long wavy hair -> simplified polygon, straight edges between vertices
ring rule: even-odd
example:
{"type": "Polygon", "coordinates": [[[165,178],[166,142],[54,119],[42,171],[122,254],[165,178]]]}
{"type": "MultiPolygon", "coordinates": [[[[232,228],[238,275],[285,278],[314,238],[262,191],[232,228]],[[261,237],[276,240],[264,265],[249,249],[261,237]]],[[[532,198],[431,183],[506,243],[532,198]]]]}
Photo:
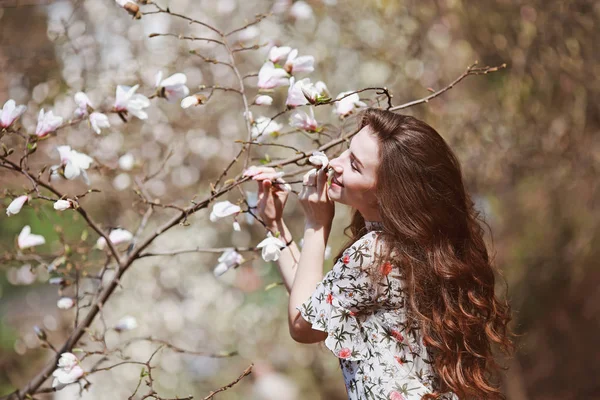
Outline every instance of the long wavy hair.
{"type": "MultiPolygon", "coordinates": [[[[382,241],[385,249],[371,270],[374,281],[380,279],[380,262],[390,261],[395,268],[399,268],[407,288],[407,310],[408,326],[417,323],[438,378],[436,393],[423,396],[428,400],[451,390],[461,399],[505,399],[496,383],[497,373],[501,367],[494,358],[494,349],[499,348],[509,356],[514,350],[511,331],[508,326],[511,319],[509,302],[499,300],[495,294],[495,276],[498,272],[491,264],[483,237],[484,231],[479,223],[480,216],[464,187],[459,161],[442,137],[430,126],[416,118],[378,109],[367,109],[359,118],[359,127],[369,126],[378,139],[380,163],[377,172],[376,196],[384,228],[378,239],[382,241]]],[[[361,214],[355,209],[350,225],[343,231],[351,238],[336,257],[341,257],[344,250],[366,233],[365,222],[361,214]]]]}

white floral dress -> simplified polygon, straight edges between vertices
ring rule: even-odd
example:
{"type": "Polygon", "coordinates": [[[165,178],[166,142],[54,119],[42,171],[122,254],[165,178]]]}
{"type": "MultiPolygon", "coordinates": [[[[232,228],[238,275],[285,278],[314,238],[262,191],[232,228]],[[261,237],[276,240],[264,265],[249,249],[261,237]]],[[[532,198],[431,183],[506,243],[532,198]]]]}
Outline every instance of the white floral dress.
{"type": "MultiPolygon", "coordinates": [[[[297,308],[305,320],[312,324],[313,329],[329,333],[324,343],[339,359],[349,399],[420,400],[424,394],[431,393],[436,386],[436,377],[430,365],[428,352],[423,344],[418,327],[407,327],[404,305],[406,294],[399,272],[389,262],[380,266],[383,278],[378,296],[371,283],[368,271],[361,270],[373,260],[376,240],[381,227],[380,223],[367,221],[368,232],[343,252],[342,256],[318,284],[315,291],[309,299],[297,308]]],[[[440,399],[459,400],[454,393],[448,391],[440,399]]]]}

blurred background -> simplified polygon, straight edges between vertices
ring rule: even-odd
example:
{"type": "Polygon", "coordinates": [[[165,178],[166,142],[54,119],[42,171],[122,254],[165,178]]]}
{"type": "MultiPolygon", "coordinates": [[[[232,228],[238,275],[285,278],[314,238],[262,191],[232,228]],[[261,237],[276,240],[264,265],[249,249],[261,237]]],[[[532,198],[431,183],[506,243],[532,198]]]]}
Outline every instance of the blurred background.
{"type": "MultiPolygon", "coordinates": [[[[480,66],[507,64],[507,68],[490,75],[469,77],[439,98],[404,111],[428,122],[449,142],[462,163],[464,179],[491,229],[486,229],[490,253],[506,281],[518,339],[516,357],[507,361],[502,388],[509,399],[600,399],[600,269],[598,265],[600,242],[599,177],[600,143],[600,2],[589,0],[489,0],[484,2],[446,1],[354,0],[258,1],[250,0],[158,0],[158,4],[227,31],[246,25],[258,13],[272,13],[268,18],[230,38],[245,45],[266,44],[258,50],[235,54],[241,75],[257,73],[271,44],[288,45],[316,59],[311,81],[323,80],[332,94],[372,86],[386,86],[393,92],[395,105],[420,98],[447,85],[477,59],[480,66]]],[[[337,359],[322,346],[295,344],[287,330],[287,295],[278,275],[276,265],[257,258],[217,278],[211,273],[219,255],[192,253],[168,257],[149,257],[135,262],[103,313],[109,326],[127,314],[136,317],[139,327],[127,333],[107,332],[107,344],[113,346],[135,337],[154,336],[186,349],[211,353],[237,351],[239,355],[217,358],[163,350],[154,358],[156,388],[163,397],[194,395],[198,399],[237,378],[253,362],[253,373],[217,397],[224,399],[345,399],[345,389],[337,359]]],[[[21,120],[25,131],[34,132],[39,108],[67,118],[73,117],[74,93],[83,89],[97,108],[113,106],[116,85],[140,85],[138,92],[151,96],[157,71],[186,73],[192,94],[199,85],[237,86],[235,75],[226,67],[209,63],[189,51],[222,60],[228,55],[213,43],[149,36],[152,32],[208,36],[209,30],[163,14],[146,15],[136,21],[112,0],[51,1],[5,0],[0,1],[0,105],[10,98],[29,108],[21,120]]],[[[184,206],[209,194],[209,186],[236,154],[247,135],[239,95],[217,91],[206,105],[188,109],[153,98],[147,122],[132,118],[125,125],[116,114],[110,114],[111,127],[97,136],[85,122],[61,131],[59,137],[46,141],[29,160],[33,170],[58,162],[55,145],[66,144],[95,158],[89,173],[92,187],[102,190],[83,199],[87,211],[102,226],[135,229],[146,209],[133,190],[135,176],[161,171],[145,185],[148,192],[162,203],[184,206]],[[125,155],[134,162],[118,162],[125,155]]],[[[48,202],[33,201],[14,217],[0,216],[0,253],[3,257],[0,279],[0,396],[26,384],[47,362],[50,350],[42,348],[32,327],[44,327],[51,342],[60,344],[73,327],[74,311],[57,309],[57,287],[48,284],[49,273],[38,258],[71,250],[62,268],[100,269],[106,253],[92,249],[97,237],[74,212],[56,213],[48,202]],[[48,243],[16,258],[16,237],[26,223],[48,243]]],[[[241,219],[242,231],[232,231],[230,219],[210,223],[208,209],[189,217],[189,226],[176,226],[152,245],[151,250],[220,246],[254,246],[264,238],[264,228],[241,219]]],[[[127,365],[92,375],[85,399],[128,398],[139,382],[140,366],[127,365]]],[[[2,170],[0,180],[4,206],[29,187],[26,179],[2,170]]],[[[349,222],[348,210],[338,207],[329,244],[335,253],[345,241],[343,229],[349,222]]],[[[340,122],[328,106],[316,108],[317,118],[331,131],[354,128],[353,118],[340,122]]],[[[302,212],[292,195],[286,211],[286,221],[298,242],[303,230],[302,212]]],[[[293,156],[289,149],[262,147],[252,153],[253,163],[293,156]]],[[[254,116],[272,116],[284,108],[286,88],[275,90],[273,106],[252,109],[254,116]]],[[[145,361],[157,345],[138,341],[125,351],[128,356],[145,361]]],[[[279,140],[310,151],[316,146],[310,137],[284,134],[279,140]]],[[[172,209],[157,210],[147,227],[147,233],[174,214],[172,209]]],[[[87,190],[81,181],[63,181],[56,186],[71,194],[87,190]]],[[[79,389],[71,387],[45,397],[65,399],[75,396],[79,389]]],[[[256,92],[256,77],[245,79],[250,100],[256,92]]],[[[93,350],[97,344],[87,334],[78,346],[93,350]]],[[[238,201],[241,192],[233,191],[220,200],[238,201]]],[[[499,293],[507,293],[503,280],[498,282],[499,293]]],[[[246,182],[243,190],[256,191],[256,186],[246,182]]]]}

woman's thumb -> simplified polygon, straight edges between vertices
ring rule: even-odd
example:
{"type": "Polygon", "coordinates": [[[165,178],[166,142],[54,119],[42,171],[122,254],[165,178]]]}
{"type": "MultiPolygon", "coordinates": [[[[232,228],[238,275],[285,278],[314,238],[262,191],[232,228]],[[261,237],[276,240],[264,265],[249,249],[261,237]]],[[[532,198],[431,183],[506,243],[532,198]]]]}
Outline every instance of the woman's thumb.
{"type": "Polygon", "coordinates": [[[263,182],[263,187],[266,193],[270,193],[270,189],[272,185],[271,181],[267,179],[266,178],[263,182]]]}

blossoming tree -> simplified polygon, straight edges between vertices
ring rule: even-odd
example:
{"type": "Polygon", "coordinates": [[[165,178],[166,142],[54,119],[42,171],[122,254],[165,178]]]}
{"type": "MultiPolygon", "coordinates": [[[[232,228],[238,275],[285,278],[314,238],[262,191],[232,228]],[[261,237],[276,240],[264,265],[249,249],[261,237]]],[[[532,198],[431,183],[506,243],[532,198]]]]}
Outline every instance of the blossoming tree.
{"type": "MultiPolygon", "coordinates": [[[[189,89],[187,75],[179,71],[163,79],[163,71],[158,71],[153,87],[132,81],[114,86],[114,95],[93,103],[85,91],[74,92],[72,114],[60,114],[51,109],[40,109],[35,130],[27,130],[20,120],[28,113],[27,107],[5,98],[0,114],[0,168],[19,176],[20,184],[8,191],[5,218],[12,218],[27,207],[50,202],[55,213],[78,213],[91,233],[73,244],[64,239],[61,251],[45,253],[36,251],[48,239],[25,224],[18,235],[11,262],[34,260],[44,267],[49,275],[47,283],[57,287],[59,298],[56,305],[61,310],[76,310],[67,338],[59,343],[51,340],[45,329],[36,326],[35,333],[42,344],[53,352],[47,362],[28,383],[4,397],[19,399],[76,385],[84,389],[94,382],[94,375],[126,365],[138,365],[141,371],[138,384],[131,396],[162,398],[154,386],[154,356],[164,348],[181,353],[197,354],[166,341],[153,338],[138,338],[157,345],[149,358],[136,360],[120,357],[121,351],[132,342],[121,340],[108,344],[107,335],[135,330],[140,325],[134,316],[124,315],[112,325],[107,325],[104,316],[123,279],[140,260],[160,256],[174,257],[187,252],[220,253],[214,273],[218,277],[260,256],[265,262],[276,261],[285,244],[276,233],[263,228],[264,239],[250,247],[231,246],[225,242],[221,248],[161,249],[161,237],[177,226],[190,226],[194,214],[206,213],[211,224],[226,220],[234,231],[243,231],[242,224],[262,223],[255,213],[256,193],[241,190],[242,184],[252,179],[255,163],[253,157],[261,148],[279,148],[289,151],[289,156],[274,161],[265,156],[261,163],[281,171],[273,181],[286,190],[297,193],[292,186],[303,182],[297,177],[327,163],[356,132],[343,123],[369,105],[394,111],[425,103],[447,91],[467,76],[495,72],[499,67],[470,66],[452,82],[422,98],[403,104],[394,104],[392,93],[385,87],[347,88],[339,94],[331,93],[325,82],[317,80],[316,61],[309,48],[300,49],[271,41],[244,40],[239,37],[263,22],[267,16],[263,15],[226,32],[206,21],[187,16],[153,1],[118,0],[114,3],[107,1],[105,7],[118,6],[133,17],[131,24],[144,24],[147,19],[160,15],[202,27],[205,37],[167,32],[149,34],[150,38],[171,37],[175,40],[211,43],[224,51],[225,59],[210,58],[198,52],[189,52],[227,71],[231,85],[201,85],[198,90],[189,89]],[[205,198],[165,203],[149,194],[146,184],[152,174],[136,176],[134,190],[145,210],[135,225],[114,227],[101,214],[88,211],[87,201],[101,192],[96,188],[104,178],[100,169],[108,168],[76,146],[66,144],[63,131],[77,125],[102,135],[117,124],[130,124],[134,118],[145,122],[160,101],[177,104],[188,112],[216,106],[212,98],[218,91],[241,99],[237,116],[244,121],[245,130],[236,134],[237,153],[220,173],[203,183],[209,190],[205,198]],[[238,57],[247,52],[260,52],[263,63],[254,69],[242,70],[238,57]],[[307,137],[312,145],[303,147],[281,143],[281,138],[295,135],[307,137]],[[55,159],[52,164],[38,167],[39,148],[48,149],[55,159]],[[316,119],[316,108],[330,110],[325,118],[316,119]]],[[[118,168],[130,170],[134,161],[130,152],[118,159],[118,168]]],[[[236,380],[208,394],[206,399],[233,385],[252,371],[251,364],[236,380]]],[[[308,9],[296,6],[296,17],[305,15],[308,9]]]]}

